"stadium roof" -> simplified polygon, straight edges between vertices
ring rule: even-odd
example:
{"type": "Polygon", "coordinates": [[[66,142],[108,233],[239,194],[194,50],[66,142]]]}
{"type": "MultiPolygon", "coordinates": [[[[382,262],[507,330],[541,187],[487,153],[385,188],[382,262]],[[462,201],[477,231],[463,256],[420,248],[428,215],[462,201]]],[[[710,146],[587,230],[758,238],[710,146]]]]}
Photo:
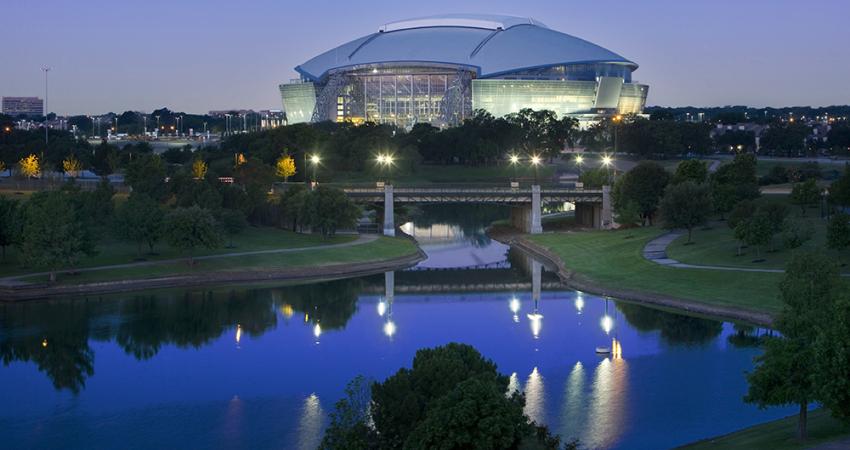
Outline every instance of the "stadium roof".
{"type": "Polygon", "coordinates": [[[490,15],[455,14],[425,17],[389,23],[382,26],[378,32],[354,40],[319,55],[294,68],[305,78],[316,81],[322,79],[330,72],[340,69],[381,64],[444,64],[465,66],[475,70],[479,77],[491,77],[520,70],[565,64],[586,63],[606,63],[625,64],[636,70],[636,64],[609,50],[579,38],[550,29],[543,24],[530,18],[490,15]]]}

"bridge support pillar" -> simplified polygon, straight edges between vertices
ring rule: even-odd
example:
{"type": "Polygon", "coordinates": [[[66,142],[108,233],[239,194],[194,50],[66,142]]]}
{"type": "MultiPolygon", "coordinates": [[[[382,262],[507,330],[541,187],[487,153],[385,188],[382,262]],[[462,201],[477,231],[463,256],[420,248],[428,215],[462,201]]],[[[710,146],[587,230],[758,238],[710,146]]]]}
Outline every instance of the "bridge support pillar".
{"type": "Polygon", "coordinates": [[[611,186],[607,185],[602,187],[602,194],[601,229],[608,229],[613,228],[614,224],[612,208],[611,193],[611,186]]]}
{"type": "Polygon", "coordinates": [[[395,236],[394,215],[393,187],[390,183],[384,186],[384,213],[383,234],[386,236],[395,236]]]}
{"type": "Polygon", "coordinates": [[[531,220],[530,227],[530,234],[541,234],[543,231],[541,218],[542,214],[541,199],[541,190],[539,185],[533,185],[532,188],[531,220]]]}

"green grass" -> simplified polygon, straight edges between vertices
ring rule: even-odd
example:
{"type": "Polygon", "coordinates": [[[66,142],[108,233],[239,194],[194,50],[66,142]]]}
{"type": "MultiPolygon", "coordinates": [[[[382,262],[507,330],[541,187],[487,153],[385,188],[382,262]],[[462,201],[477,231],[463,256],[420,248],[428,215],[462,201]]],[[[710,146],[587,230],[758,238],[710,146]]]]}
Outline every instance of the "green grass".
{"type": "MultiPolygon", "coordinates": [[[[416,252],[416,245],[410,239],[381,237],[375,241],[348,247],[325,249],[306,249],[290,253],[254,255],[211,259],[196,261],[195,266],[190,266],[184,261],[165,263],[149,266],[108,269],[61,276],[59,282],[72,284],[103,281],[147,278],[198,273],[267,270],[301,267],[318,267],[334,264],[371,262],[396,258],[409,255],[416,252]]],[[[27,281],[46,281],[46,276],[26,278],[27,281]]]]}
{"type": "MultiPolygon", "coordinates": [[[[734,231],[727,226],[726,222],[714,222],[709,229],[695,229],[693,233],[693,243],[686,246],[687,236],[682,236],[670,245],[667,252],[669,257],[685,263],[734,267],[783,269],[794,251],[782,248],[781,235],[774,236],[774,246],[777,251],[766,251],[769,249],[761,249],[759,258],[754,247],[743,249],[741,256],[737,256],[738,242],[734,237],[734,231]],[[752,262],[762,258],[764,262],[752,262]]],[[[810,227],[814,233],[812,239],[806,242],[797,250],[825,252],[833,256],[848,259],[848,255],[841,255],[826,249],[826,221],[820,218],[818,210],[808,209],[806,217],[800,217],[800,210],[796,207],[791,210],[790,217],[810,227]]]]}
{"type": "Polygon", "coordinates": [[[629,230],[558,233],[529,236],[530,240],[550,249],[560,256],[567,267],[586,280],[613,289],[631,290],[664,295],[716,305],[773,313],[780,312],[781,303],[778,297],[778,283],[783,275],[771,273],[755,273],[673,268],[660,266],[643,258],[642,249],[648,241],[665,231],[654,227],[629,230]]]}
{"type": "Polygon", "coordinates": [[[816,445],[850,437],[850,428],[834,419],[825,411],[821,410],[809,412],[808,429],[809,437],[803,444],[795,438],[797,423],[797,416],[792,416],[752,427],[730,434],[701,441],[681,447],[682,450],[721,450],[744,449],[795,450],[809,448],[816,445]]]}
{"type": "MultiPolygon", "coordinates": [[[[308,247],[313,246],[348,242],[356,238],[350,235],[338,236],[328,239],[324,239],[319,235],[300,234],[271,227],[248,227],[240,234],[235,236],[233,240],[234,248],[221,247],[216,249],[196,251],[195,256],[284,248],[308,247]]],[[[137,257],[137,245],[117,240],[108,236],[100,241],[97,246],[98,254],[92,257],[86,257],[78,264],[79,268],[129,263],[134,261],[137,257]]],[[[8,276],[43,271],[43,270],[22,267],[18,260],[14,247],[8,247],[6,260],[0,263],[0,276],[8,276]]],[[[155,248],[156,255],[147,255],[148,247],[143,245],[143,257],[150,261],[167,259],[182,258],[183,254],[164,243],[159,243],[155,248]]]]}

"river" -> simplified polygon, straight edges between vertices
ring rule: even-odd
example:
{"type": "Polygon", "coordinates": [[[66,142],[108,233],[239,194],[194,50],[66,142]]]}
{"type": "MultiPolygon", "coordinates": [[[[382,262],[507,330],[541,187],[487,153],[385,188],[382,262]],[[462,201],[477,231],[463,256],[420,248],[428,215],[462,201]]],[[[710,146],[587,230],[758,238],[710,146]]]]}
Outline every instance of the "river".
{"type": "Polygon", "coordinates": [[[787,408],[762,411],[741,401],[747,387],[744,375],[759,352],[756,336],[768,331],[671,313],[565,289],[545,266],[486,237],[482,226],[505,211],[465,208],[426,209],[402,229],[414,235],[430,257],[413,269],[369,277],[293,286],[236,287],[142,292],[131,294],[0,305],[0,430],[4,448],[316,448],[333,406],[349,380],[358,375],[380,380],[410,364],[417,349],[457,341],[471,344],[497,364],[526,395],[526,414],[567,439],[579,439],[584,448],[663,449],[794,413],[787,408]],[[597,346],[612,350],[610,354],[597,355],[597,346]]]}

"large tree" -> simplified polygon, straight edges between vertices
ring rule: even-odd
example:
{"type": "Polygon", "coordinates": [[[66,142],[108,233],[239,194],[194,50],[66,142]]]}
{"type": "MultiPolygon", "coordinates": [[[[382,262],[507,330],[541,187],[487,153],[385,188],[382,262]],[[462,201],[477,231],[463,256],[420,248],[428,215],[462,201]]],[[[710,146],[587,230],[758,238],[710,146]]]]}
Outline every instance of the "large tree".
{"type": "Polygon", "coordinates": [[[810,253],[795,254],[788,265],[784,277],[780,284],[780,294],[784,308],[775,322],[775,329],[780,333],[781,337],[767,337],[765,341],[765,352],[756,359],[756,369],[748,375],[749,389],[744,401],[754,403],[763,408],[775,405],[795,405],[799,406],[798,437],[805,440],[807,433],[807,414],[809,404],[821,400],[818,385],[814,382],[818,367],[815,347],[823,327],[832,320],[835,296],[843,287],[834,263],[824,256],[810,253]]]}
{"type": "Polygon", "coordinates": [[[2,248],[2,257],[5,261],[7,247],[16,243],[20,236],[21,226],[21,215],[20,205],[17,200],[7,198],[5,195],[0,195],[0,248],[2,248]]]}
{"type": "Polygon", "coordinates": [[[624,175],[617,182],[613,193],[615,210],[626,206],[631,201],[637,203],[642,218],[651,225],[660,200],[669,181],[670,175],[660,164],[649,161],[642,161],[624,175]]]}
{"type": "Polygon", "coordinates": [[[816,183],[816,179],[810,178],[803,182],[794,184],[789,199],[791,203],[800,207],[802,216],[805,216],[807,208],[817,205],[820,197],[820,190],[816,183]]]}
{"type": "Polygon", "coordinates": [[[72,198],[72,194],[64,191],[34,193],[25,206],[21,236],[20,252],[24,262],[35,267],[44,267],[49,269],[50,282],[56,281],[56,270],[75,265],[81,257],[95,255],[95,244],[89,229],[86,225],[86,221],[75,207],[79,203],[72,198]]]}
{"type": "Polygon", "coordinates": [[[125,175],[125,182],[132,188],[134,192],[145,194],[158,201],[163,201],[166,197],[169,189],[166,183],[166,172],[165,167],[158,155],[148,154],[144,154],[135,158],[128,164],[125,175]]]}
{"type": "Polygon", "coordinates": [[[679,163],[673,176],[671,183],[676,184],[687,181],[691,181],[697,184],[706,182],[708,175],[708,171],[706,162],[698,160],[693,159],[689,160],[686,160],[679,163]]]}
{"type": "Polygon", "coordinates": [[[843,213],[837,213],[830,218],[827,227],[827,247],[831,249],[835,250],[839,253],[850,247],[850,215],[843,213]]]}
{"type": "Polygon", "coordinates": [[[212,213],[197,206],[186,208],[176,208],[165,217],[166,237],[169,244],[188,254],[188,262],[190,266],[194,264],[193,254],[196,249],[201,248],[213,249],[220,246],[222,242],[221,230],[212,213]]]}
{"type": "Polygon", "coordinates": [[[117,210],[115,224],[116,233],[123,239],[137,244],[138,255],[141,256],[143,244],[148,244],[149,252],[153,253],[155,244],[162,237],[164,230],[163,226],[165,213],[159,203],[145,194],[137,193],[132,193],[124,204],[117,210]]]}
{"type": "Polygon", "coordinates": [[[339,228],[353,228],[360,215],[360,210],[341,190],[320,186],[310,193],[307,202],[307,221],[314,230],[319,230],[324,237],[333,236],[339,228]]]}
{"type": "Polygon", "coordinates": [[[665,228],[669,229],[684,228],[688,230],[688,243],[692,243],[692,228],[706,223],[712,211],[712,201],[710,189],[706,183],[698,184],[689,180],[676,184],[671,184],[666,188],[664,197],[660,201],[660,209],[665,228]]]}

